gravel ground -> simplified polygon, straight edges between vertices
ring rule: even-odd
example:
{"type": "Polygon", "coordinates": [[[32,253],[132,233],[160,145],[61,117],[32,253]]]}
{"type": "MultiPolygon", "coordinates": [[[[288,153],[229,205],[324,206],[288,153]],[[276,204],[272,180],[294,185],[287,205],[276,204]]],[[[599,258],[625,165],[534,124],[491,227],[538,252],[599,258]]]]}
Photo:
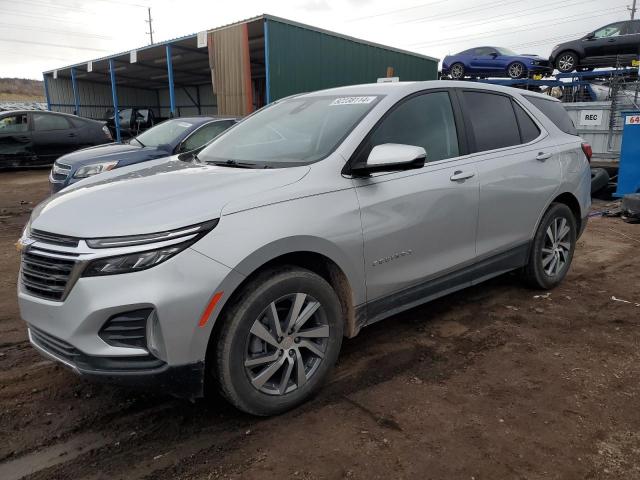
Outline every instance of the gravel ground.
{"type": "Polygon", "coordinates": [[[14,245],[32,207],[47,195],[46,171],[0,172],[0,475],[0,479],[131,479],[296,478],[305,479],[362,478],[477,479],[515,478],[540,479],[640,479],[640,267],[640,225],[628,225],[617,219],[594,217],[578,245],[572,268],[564,284],[547,294],[526,289],[515,275],[507,275],[397,316],[364,330],[356,339],[345,341],[339,363],[327,386],[315,399],[294,411],[272,419],[257,419],[241,414],[217,398],[191,403],[159,395],[91,384],[38,355],[27,343],[25,326],[18,316],[15,291],[19,260],[14,245]]]}

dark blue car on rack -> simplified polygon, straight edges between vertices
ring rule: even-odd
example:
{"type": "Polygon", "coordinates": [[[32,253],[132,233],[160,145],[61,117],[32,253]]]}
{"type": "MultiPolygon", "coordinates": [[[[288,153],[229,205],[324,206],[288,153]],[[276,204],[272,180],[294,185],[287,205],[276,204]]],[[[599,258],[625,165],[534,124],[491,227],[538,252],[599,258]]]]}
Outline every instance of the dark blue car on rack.
{"type": "Polygon", "coordinates": [[[508,77],[514,79],[522,78],[536,74],[544,74],[551,73],[552,69],[549,60],[536,55],[524,54],[518,54],[506,48],[485,46],[469,49],[453,55],[448,55],[443,59],[442,76],[449,76],[453,79],[462,79],[466,77],[508,77]]]}

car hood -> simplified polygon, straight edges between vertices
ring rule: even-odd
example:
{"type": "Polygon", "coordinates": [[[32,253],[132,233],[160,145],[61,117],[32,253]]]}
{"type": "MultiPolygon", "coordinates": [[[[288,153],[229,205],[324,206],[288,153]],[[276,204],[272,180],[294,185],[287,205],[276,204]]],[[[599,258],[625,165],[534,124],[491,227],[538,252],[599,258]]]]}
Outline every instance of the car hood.
{"type": "Polygon", "coordinates": [[[544,58],[536,54],[520,54],[517,56],[528,58],[543,60],[544,58]]]}
{"type": "Polygon", "coordinates": [[[131,235],[160,232],[219,218],[223,207],[229,202],[294,183],[304,177],[310,168],[306,166],[277,169],[243,169],[184,162],[172,157],[113,170],[78,182],[46,200],[35,208],[31,220],[31,228],[62,235],[84,238],[131,235]]]}
{"type": "Polygon", "coordinates": [[[170,156],[169,152],[152,147],[142,147],[138,145],[113,143],[86,148],[76,151],[63,156],[58,159],[58,163],[69,165],[75,167],[101,162],[112,161],[119,161],[121,166],[136,162],[141,161],[170,156]]]}

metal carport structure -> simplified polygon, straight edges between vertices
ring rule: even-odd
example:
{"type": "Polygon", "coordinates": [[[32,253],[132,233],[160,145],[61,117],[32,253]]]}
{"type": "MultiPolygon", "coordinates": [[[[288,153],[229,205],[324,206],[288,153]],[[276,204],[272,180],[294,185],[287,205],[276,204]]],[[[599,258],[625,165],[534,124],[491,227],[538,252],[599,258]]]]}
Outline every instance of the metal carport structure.
{"type": "MultiPolygon", "coordinates": [[[[95,118],[104,118],[106,111],[134,107],[152,109],[158,118],[204,114],[245,115],[270,102],[295,93],[352,84],[375,82],[379,77],[396,76],[403,80],[428,80],[437,78],[437,59],[423,55],[377,44],[266,14],[236,23],[97,59],[44,72],[45,93],[49,109],[95,118]]],[[[120,128],[116,123],[117,136],[120,141],[120,128]]]]}

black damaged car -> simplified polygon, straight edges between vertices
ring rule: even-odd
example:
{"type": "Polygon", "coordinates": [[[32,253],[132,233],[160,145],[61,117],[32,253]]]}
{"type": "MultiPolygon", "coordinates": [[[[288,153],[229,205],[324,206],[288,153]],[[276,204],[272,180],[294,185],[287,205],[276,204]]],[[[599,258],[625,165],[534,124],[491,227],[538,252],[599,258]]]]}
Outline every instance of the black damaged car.
{"type": "Polygon", "coordinates": [[[23,167],[34,167],[51,165],[57,158],[78,149],[113,142],[113,137],[104,122],[89,119],[67,114],[44,111],[10,111],[0,113],[0,169],[23,167]]]}

